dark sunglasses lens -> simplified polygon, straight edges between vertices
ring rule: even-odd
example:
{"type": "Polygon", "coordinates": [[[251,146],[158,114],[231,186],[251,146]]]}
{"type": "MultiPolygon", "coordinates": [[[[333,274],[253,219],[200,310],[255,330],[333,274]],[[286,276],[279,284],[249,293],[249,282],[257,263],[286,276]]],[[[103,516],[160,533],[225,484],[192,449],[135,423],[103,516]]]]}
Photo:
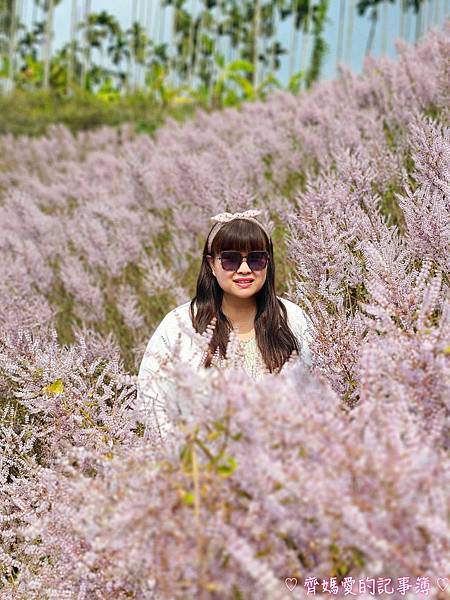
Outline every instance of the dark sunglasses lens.
{"type": "Polygon", "coordinates": [[[247,259],[249,267],[252,271],[256,271],[261,270],[265,268],[267,264],[267,255],[263,252],[250,252],[247,259]]]}
{"type": "MultiPolygon", "coordinates": [[[[229,271],[234,271],[238,269],[241,263],[241,255],[239,252],[227,251],[221,252],[221,261],[223,269],[229,271]]],[[[253,251],[248,254],[247,260],[249,268],[253,271],[263,270],[267,265],[268,260],[266,252],[253,251]]]]}
{"type": "Polygon", "coordinates": [[[221,253],[221,263],[224,270],[230,271],[234,271],[238,269],[241,261],[241,256],[239,252],[228,252],[226,251],[221,253]]]}

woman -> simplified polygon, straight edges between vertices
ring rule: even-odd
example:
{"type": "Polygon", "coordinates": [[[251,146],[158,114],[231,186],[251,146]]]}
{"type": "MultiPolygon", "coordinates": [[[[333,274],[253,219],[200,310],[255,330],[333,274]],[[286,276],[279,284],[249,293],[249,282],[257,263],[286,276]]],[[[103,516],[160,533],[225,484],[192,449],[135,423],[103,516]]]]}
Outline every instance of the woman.
{"type": "Polygon", "coordinates": [[[275,268],[272,239],[266,229],[256,218],[260,210],[249,210],[242,213],[222,213],[211,218],[215,222],[206,239],[195,297],[169,312],[163,319],[149,341],[138,373],[138,407],[148,416],[151,412],[158,430],[168,432],[172,427],[165,413],[170,396],[174,399],[181,414],[187,414],[186,407],[175,400],[171,382],[159,375],[162,364],[170,359],[179,343],[180,357],[196,369],[230,368],[227,358],[227,348],[231,329],[237,333],[239,349],[243,358],[243,367],[253,379],[258,380],[267,373],[278,373],[293,353],[298,353],[305,364],[311,364],[308,342],[307,320],[302,309],[291,301],[275,296],[275,268]],[[217,321],[207,351],[200,354],[186,328],[194,333],[203,334],[214,317],[217,321]]]}

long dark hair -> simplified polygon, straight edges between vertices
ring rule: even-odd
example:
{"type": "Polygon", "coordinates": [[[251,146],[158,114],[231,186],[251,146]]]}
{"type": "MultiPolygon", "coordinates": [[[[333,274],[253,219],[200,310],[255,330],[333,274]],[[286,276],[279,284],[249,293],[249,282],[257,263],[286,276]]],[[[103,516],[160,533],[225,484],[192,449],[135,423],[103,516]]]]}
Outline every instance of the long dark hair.
{"type": "MultiPolygon", "coordinates": [[[[275,267],[272,241],[257,224],[245,219],[233,219],[222,226],[212,241],[211,255],[216,256],[223,250],[236,250],[247,253],[254,250],[266,250],[269,254],[269,258],[265,283],[255,296],[257,308],[254,324],[256,340],[264,361],[270,373],[279,372],[294,350],[299,351],[298,342],[287,324],[287,311],[282,301],[277,298],[275,290],[275,267]]],[[[209,233],[203,251],[202,261],[197,282],[196,293],[190,304],[190,316],[195,331],[202,334],[215,316],[217,320],[203,366],[209,368],[215,353],[219,347],[220,356],[225,358],[232,324],[222,311],[223,290],[218,283],[207,260],[208,251],[207,246],[209,233]],[[198,310],[194,314],[195,304],[198,310]]]]}

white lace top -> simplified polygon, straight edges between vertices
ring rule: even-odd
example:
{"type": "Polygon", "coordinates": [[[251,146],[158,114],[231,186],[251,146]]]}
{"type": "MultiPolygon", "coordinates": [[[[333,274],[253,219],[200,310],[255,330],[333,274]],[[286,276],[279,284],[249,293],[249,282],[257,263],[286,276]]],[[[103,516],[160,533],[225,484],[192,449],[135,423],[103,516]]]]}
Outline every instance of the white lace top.
{"type": "MultiPolygon", "coordinates": [[[[188,414],[190,408],[183,405],[183,399],[176,391],[176,383],[163,373],[162,364],[170,362],[176,350],[181,361],[188,363],[190,367],[200,372],[210,370],[203,367],[204,351],[200,351],[194,337],[198,335],[193,328],[190,316],[190,302],[186,302],[168,313],[159,324],[147,344],[139,370],[135,408],[139,414],[137,418],[150,422],[162,432],[168,432],[173,428],[166,414],[166,405],[175,403],[180,414],[188,414]]],[[[305,314],[300,306],[286,299],[278,297],[286,308],[288,325],[297,339],[301,350],[299,359],[307,366],[311,366],[311,356],[308,343],[311,338],[310,327],[305,314]]],[[[256,336],[247,340],[239,340],[237,355],[239,362],[251,377],[256,380],[262,378],[267,370],[256,342],[256,336]]],[[[220,359],[217,352],[212,364],[218,368],[233,368],[233,361],[220,359]]]]}
{"type": "MultiPolygon", "coordinates": [[[[256,340],[256,336],[254,336],[247,340],[240,340],[238,346],[238,351],[242,356],[242,366],[248,374],[251,377],[255,380],[261,379],[267,371],[266,366],[260,351],[256,340]]],[[[211,364],[221,369],[232,368],[232,366],[224,359],[218,355],[214,356],[211,364]]]]}

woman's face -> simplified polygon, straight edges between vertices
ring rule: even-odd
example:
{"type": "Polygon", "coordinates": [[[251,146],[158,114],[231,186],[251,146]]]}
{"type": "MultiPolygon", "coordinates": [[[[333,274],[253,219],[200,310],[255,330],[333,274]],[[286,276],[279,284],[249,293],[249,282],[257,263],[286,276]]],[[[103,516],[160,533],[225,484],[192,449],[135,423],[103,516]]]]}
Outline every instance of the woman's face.
{"type": "MultiPolygon", "coordinates": [[[[242,260],[241,264],[236,271],[228,271],[223,269],[221,262],[218,257],[206,257],[212,269],[212,271],[224,293],[241,298],[247,298],[252,296],[258,292],[263,286],[266,280],[267,274],[267,266],[262,270],[256,271],[252,271],[249,267],[246,260],[242,260]],[[239,285],[237,282],[244,279],[251,279],[251,284],[247,286],[239,285]]],[[[241,252],[241,257],[246,257],[248,253],[241,252]]]]}

